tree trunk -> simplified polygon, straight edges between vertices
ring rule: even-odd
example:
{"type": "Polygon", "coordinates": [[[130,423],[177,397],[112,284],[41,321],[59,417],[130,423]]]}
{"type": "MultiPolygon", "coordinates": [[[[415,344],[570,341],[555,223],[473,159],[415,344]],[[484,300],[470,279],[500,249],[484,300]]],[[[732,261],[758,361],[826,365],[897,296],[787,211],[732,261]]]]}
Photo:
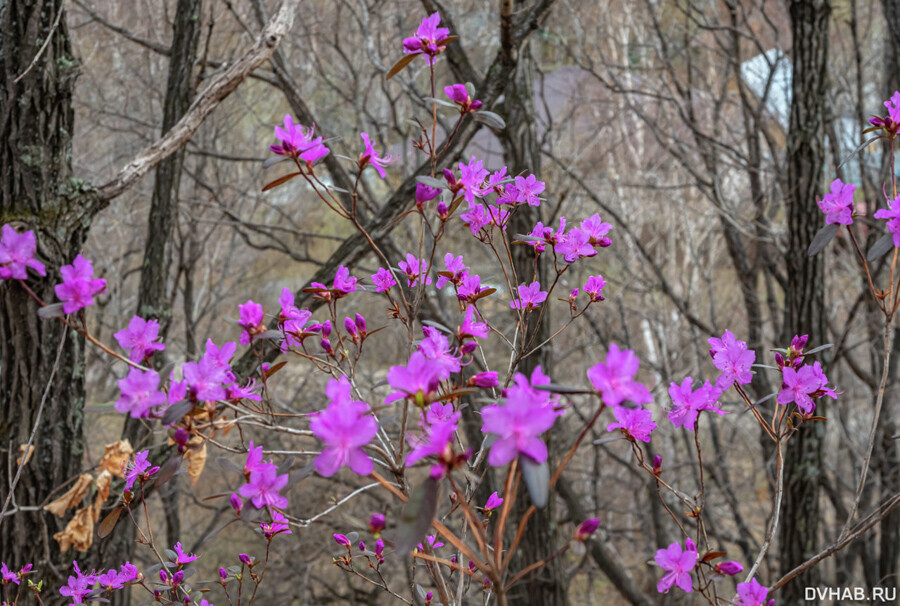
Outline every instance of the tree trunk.
{"type": "MultiPolygon", "coordinates": [[[[157,319],[161,324],[160,337],[165,340],[172,316],[172,308],[170,280],[175,220],[177,212],[180,186],[185,154],[183,148],[160,163],[156,169],[138,297],[136,314],[146,319],[157,319]]],[[[167,86],[161,132],[164,136],[186,113],[193,99],[195,90],[194,73],[202,26],[202,0],[178,0],[174,21],[167,86]]],[[[123,525],[104,541],[98,541],[94,562],[97,567],[133,559],[135,531],[130,525],[123,525]]],[[[167,545],[171,546],[181,538],[180,518],[178,504],[178,478],[175,477],[158,491],[165,510],[167,545]]],[[[151,433],[143,421],[127,416],[123,424],[122,439],[128,439],[136,450],[145,448],[151,433]]],[[[128,606],[132,592],[121,591],[111,596],[113,606],[128,606]]],[[[154,453],[153,462],[159,465],[173,453],[170,447],[154,453]]],[[[157,352],[150,361],[158,369],[164,365],[165,355],[157,352]]]]}
{"type": "MultiPolygon", "coordinates": [[[[525,46],[519,59],[516,71],[506,92],[505,105],[507,126],[500,135],[509,174],[532,173],[540,178],[541,152],[534,112],[534,89],[531,72],[533,61],[525,46]]],[[[553,492],[546,508],[538,510],[528,523],[521,543],[512,562],[513,573],[554,553],[561,546],[556,526],[553,492]]],[[[511,590],[508,599],[510,603],[533,603],[552,606],[568,603],[563,568],[559,559],[554,559],[533,573],[511,590]]],[[[536,266],[532,249],[525,246],[513,246],[512,250],[515,272],[520,284],[537,280],[547,289],[551,280],[547,261],[549,253],[542,256],[536,266]]],[[[538,208],[527,205],[520,205],[506,230],[509,236],[520,233],[530,233],[541,217],[538,208]]],[[[526,316],[528,335],[536,335],[532,343],[537,344],[549,337],[549,314],[545,313],[542,322],[538,324],[538,313],[531,313],[526,316]]],[[[518,371],[529,376],[539,364],[549,374],[549,347],[520,361],[518,371]]],[[[523,481],[511,515],[511,519],[520,519],[531,503],[523,481]]],[[[551,466],[553,470],[553,435],[547,435],[551,466]]],[[[517,529],[512,527],[513,535],[517,529]]]]}
{"type": "MultiPolygon", "coordinates": [[[[895,329],[891,361],[890,382],[884,398],[881,426],[879,432],[879,443],[875,447],[882,497],[900,492],[900,442],[892,437],[900,431],[900,425],[897,420],[900,413],[900,385],[897,381],[897,366],[900,355],[900,329],[895,329]]],[[[896,589],[900,580],[900,511],[895,510],[882,521],[881,528],[878,573],[880,585],[896,589]]],[[[885,51],[885,82],[883,87],[885,98],[889,98],[900,86],[900,0],[882,0],[887,39],[885,51]]],[[[885,174],[889,174],[888,153],[885,153],[885,174]]],[[[878,359],[883,362],[883,358],[879,352],[878,359]]],[[[885,150],[890,148],[885,144],[885,150]]]]}
{"type": "MultiPolygon", "coordinates": [[[[0,0],[0,179],[0,223],[35,231],[39,246],[38,255],[48,268],[46,279],[29,274],[28,285],[44,301],[54,301],[53,285],[59,282],[59,266],[70,263],[83,245],[92,214],[82,194],[82,184],[71,177],[71,139],[74,123],[72,97],[78,66],[72,52],[62,0],[0,0]],[[52,35],[39,57],[42,45],[52,35]]],[[[84,340],[57,320],[41,320],[37,315],[38,306],[14,280],[0,284],[0,494],[0,502],[5,502],[17,467],[18,450],[36,428],[33,457],[23,469],[8,513],[19,507],[35,507],[47,504],[49,494],[76,477],[81,470],[83,448],[84,340]]],[[[78,554],[61,555],[52,535],[63,528],[66,522],[43,510],[25,511],[0,519],[0,553],[7,564],[16,568],[32,562],[44,580],[44,603],[49,606],[63,602],[57,590],[68,563],[78,554]]]]}
{"type": "MultiPolygon", "coordinates": [[[[815,200],[822,195],[822,181],[826,150],[824,143],[829,19],[831,12],[831,0],[791,0],[790,7],[793,69],[792,100],[788,141],[786,190],[788,239],[787,264],[788,287],[782,338],[786,343],[794,333],[809,335],[811,346],[823,344],[826,340],[824,294],[824,255],[809,257],[806,252],[813,237],[824,222],[815,200]]],[[[780,562],[782,573],[787,572],[814,554],[819,544],[820,480],[823,470],[824,423],[813,422],[805,425],[789,442],[785,454],[785,489],[783,501],[783,521],[780,531],[780,562]]],[[[804,588],[819,585],[820,571],[814,567],[784,587],[779,602],[784,605],[804,604],[804,588]]],[[[817,413],[822,414],[823,400],[819,400],[817,413]]]]}

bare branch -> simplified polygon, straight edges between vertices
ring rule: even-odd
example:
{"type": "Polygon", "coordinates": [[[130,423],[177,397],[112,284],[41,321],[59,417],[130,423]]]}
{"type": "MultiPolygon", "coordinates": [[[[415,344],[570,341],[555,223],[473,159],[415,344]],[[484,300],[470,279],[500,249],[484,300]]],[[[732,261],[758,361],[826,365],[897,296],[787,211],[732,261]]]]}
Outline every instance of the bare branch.
{"type": "Polygon", "coordinates": [[[222,101],[244,81],[254,69],[270,58],[272,54],[291,27],[300,0],[285,0],[276,15],[265,28],[252,48],[211,82],[204,91],[199,94],[184,117],[160,139],[141,152],[137,157],[120,170],[117,176],[97,190],[98,202],[101,208],[111,200],[123,193],[156,165],[186,144],[202,123],[222,101]]]}

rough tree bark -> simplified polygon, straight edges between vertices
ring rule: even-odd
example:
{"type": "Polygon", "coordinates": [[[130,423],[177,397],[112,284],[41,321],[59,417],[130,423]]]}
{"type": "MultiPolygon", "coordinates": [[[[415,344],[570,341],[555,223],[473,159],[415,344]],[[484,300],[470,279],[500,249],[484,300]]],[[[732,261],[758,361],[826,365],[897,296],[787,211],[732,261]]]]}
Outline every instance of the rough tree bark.
{"type": "MultiPolygon", "coordinates": [[[[885,395],[882,423],[879,433],[879,445],[875,446],[882,498],[900,492],[900,442],[892,437],[900,431],[898,416],[900,412],[900,385],[897,380],[897,362],[900,352],[900,329],[895,329],[894,340],[894,350],[891,357],[891,382],[885,395]]],[[[900,520],[900,511],[895,510],[882,522],[878,566],[878,577],[880,585],[896,589],[900,583],[900,520]]],[[[881,0],[887,32],[885,69],[883,90],[887,99],[900,87],[900,0],[881,0]]],[[[879,355],[878,359],[883,362],[883,357],[879,355]]]]}
{"type": "MultiPolygon", "coordinates": [[[[788,285],[782,341],[788,341],[793,334],[808,334],[812,345],[823,344],[826,338],[824,291],[824,255],[809,257],[805,252],[822,222],[815,198],[822,196],[822,182],[826,151],[824,143],[826,103],[828,36],[831,7],[831,0],[791,0],[790,7],[793,70],[792,97],[788,139],[786,192],[788,249],[786,257],[788,285]]],[[[780,563],[782,572],[786,572],[816,553],[818,546],[821,478],[823,474],[824,423],[808,423],[791,438],[785,453],[785,489],[783,501],[783,521],[780,531],[780,563]]],[[[779,603],[787,605],[804,604],[804,588],[818,585],[820,572],[814,568],[784,587],[779,603]]]]}
{"type": "MultiPolygon", "coordinates": [[[[38,254],[47,267],[47,278],[39,278],[30,272],[28,284],[44,300],[54,300],[53,285],[59,281],[59,266],[69,263],[84,244],[91,218],[82,202],[82,183],[72,177],[71,144],[74,122],[72,99],[78,64],[73,54],[61,0],[0,0],[0,127],[0,224],[9,223],[19,229],[34,229],[39,245],[38,254]],[[35,57],[52,34],[40,57],[35,57]]],[[[83,340],[56,321],[41,320],[37,315],[37,305],[18,284],[8,281],[0,284],[0,503],[5,502],[17,467],[17,451],[35,428],[34,453],[14,490],[13,516],[0,520],[0,555],[13,568],[32,562],[53,587],[67,558],[61,556],[52,535],[64,528],[64,522],[40,509],[16,512],[15,506],[34,508],[46,502],[50,493],[79,474],[83,449],[84,357],[83,340]],[[64,340],[57,365],[57,349],[64,340]]],[[[59,603],[54,597],[48,593],[47,606],[59,603]]]]}
{"type": "MultiPolygon", "coordinates": [[[[525,45],[517,63],[517,68],[506,92],[504,106],[508,126],[499,133],[505,160],[509,174],[531,173],[540,178],[541,166],[541,149],[535,116],[532,58],[525,45]]],[[[547,507],[538,510],[529,522],[512,563],[512,570],[516,571],[553,554],[560,544],[555,513],[554,498],[550,498],[547,507]]],[[[549,606],[568,604],[564,571],[561,560],[553,559],[524,580],[511,591],[508,597],[511,603],[522,603],[532,600],[536,603],[549,606]]],[[[513,246],[512,251],[514,268],[518,283],[528,284],[537,279],[545,289],[552,280],[547,255],[540,256],[537,264],[532,249],[526,246],[513,246]]],[[[517,210],[508,227],[508,234],[511,238],[520,233],[528,234],[541,218],[539,208],[523,204],[517,210]]],[[[539,322],[539,313],[526,314],[527,334],[535,337],[527,339],[536,345],[550,336],[548,312],[539,322]]],[[[550,374],[548,347],[520,361],[518,371],[529,376],[539,364],[545,373],[550,374]]],[[[512,513],[513,519],[521,519],[531,502],[523,482],[512,513]]],[[[553,436],[547,435],[552,470],[553,436]]],[[[514,525],[510,530],[513,536],[517,529],[514,525]]]]}
{"type": "MultiPolygon", "coordinates": [[[[96,189],[71,176],[71,147],[74,119],[72,98],[77,70],[61,0],[0,0],[0,145],[0,222],[36,231],[39,258],[48,266],[46,279],[29,278],[29,285],[43,300],[54,301],[53,285],[59,281],[59,267],[69,262],[81,250],[93,217],[162,161],[183,147],[207,116],[274,51],[292,25],[298,1],[287,0],[253,46],[212,81],[186,113],[165,136],[141,152],[109,182],[96,189]]],[[[0,503],[5,502],[17,470],[17,450],[35,429],[35,452],[15,487],[12,517],[0,518],[0,555],[13,568],[32,562],[38,570],[34,577],[44,579],[44,605],[66,604],[57,591],[73,553],[61,555],[52,534],[63,527],[59,520],[40,508],[61,485],[76,478],[83,462],[84,341],[74,333],[63,331],[61,322],[37,318],[37,306],[19,286],[8,282],[0,284],[0,497],[0,503]]]]}

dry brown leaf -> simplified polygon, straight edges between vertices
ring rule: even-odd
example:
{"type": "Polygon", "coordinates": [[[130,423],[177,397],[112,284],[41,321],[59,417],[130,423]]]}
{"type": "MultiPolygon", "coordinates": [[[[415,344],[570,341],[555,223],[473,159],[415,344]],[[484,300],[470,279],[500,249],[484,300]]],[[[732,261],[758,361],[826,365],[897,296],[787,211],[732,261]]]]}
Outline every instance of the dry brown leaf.
{"type": "MultiPolygon", "coordinates": [[[[190,448],[185,453],[185,458],[188,462],[187,470],[189,475],[191,484],[195,486],[204,468],[207,456],[207,447],[205,441],[197,448],[190,448]]],[[[202,442],[202,437],[198,439],[202,442]]],[[[191,440],[192,444],[195,441],[191,440]]]]}
{"type": "Polygon", "coordinates": [[[213,434],[214,436],[216,430],[221,431],[223,436],[227,436],[235,424],[235,419],[226,419],[224,420],[217,420],[213,422],[213,426],[214,430],[213,434]]]}
{"type": "Polygon", "coordinates": [[[16,461],[16,465],[22,465],[23,454],[25,461],[25,465],[29,462],[35,450],[35,446],[28,446],[26,444],[22,444],[19,448],[19,456],[16,461]],[[24,455],[27,447],[28,449],[27,455],[24,455]]]}
{"type": "Polygon", "coordinates": [[[61,552],[66,552],[70,547],[74,547],[76,551],[87,551],[92,546],[94,522],[91,505],[77,511],[64,530],[52,536],[59,544],[61,552]]]}
{"type": "Polygon", "coordinates": [[[93,506],[93,522],[97,522],[103,505],[108,498],[112,479],[112,475],[108,470],[104,470],[98,477],[96,482],[97,494],[96,494],[93,506]]]}
{"type": "Polygon", "coordinates": [[[103,457],[99,465],[101,470],[105,470],[117,477],[124,478],[123,467],[133,453],[133,449],[128,439],[105,445],[105,449],[103,457]]]}
{"type": "Polygon", "coordinates": [[[64,517],[66,509],[74,508],[80,505],[83,498],[88,489],[92,486],[94,479],[92,475],[88,473],[83,473],[72,487],[63,495],[54,501],[44,507],[44,509],[60,517],[64,517]]]}

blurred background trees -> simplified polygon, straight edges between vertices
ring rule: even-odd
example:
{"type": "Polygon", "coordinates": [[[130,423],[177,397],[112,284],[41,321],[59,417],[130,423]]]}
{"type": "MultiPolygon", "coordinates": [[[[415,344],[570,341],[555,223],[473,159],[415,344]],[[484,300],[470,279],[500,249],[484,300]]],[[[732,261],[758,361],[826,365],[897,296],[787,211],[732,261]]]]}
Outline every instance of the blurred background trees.
{"type": "MultiPolygon", "coordinates": [[[[261,171],[273,130],[286,112],[328,136],[332,152],[316,171],[338,188],[351,189],[348,158],[357,156],[361,130],[395,156],[385,181],[363,178],[367,215],[388,252],[406,253],[407,225],[392,220],[412,204],[413,176],[427,172],[410,142],[419,128],[408,118],[430,114],[428,74],[418,62],[388,82],[383,78],[400,54],[400,40],[434,9],[459,38],[438,61],[438,82],[473,82],[477,97],[509,122],[503,132],[472,123],[442,159],[445,165],[476,155],[487,167],[534,172],[547,182],[546,201],[530,220],[552,224],[597,213],[614,225],[612,246],[563,277],[567,289],[582,285],[588,273],[605,275],[607,301],[588,312],[586,330],[567,333],[538,359],[558,383],[579,384],[612,340],[639,352],[658,407],[668,406],[668,381],[710,373],[707,339],[729,329],[749,343],[763,364],[796,333],[810,333],[812,345],[836,343],[824,356],[826,371],[844,394],[792,450],[782,537],[760,571],[762,584],[770,584],[839,535],[854,497],[881,369],[880,328],[860,271],[844,236],[812,262],[803,253],[822,221],[814,201],[835,177],[858,184],[857,207],[871,216],[889,171],[885,148],[864,144],[865,121],[900,84],[898,2],[799,0],[535,0],[515,2],[505,25],[500,2],[304,0],[290,32],[270,58],[205,120],[185,147],[157,166],[155,173],[87,214],[68,202],[113,178],[125,163],[167,131],[187,110],[192,98],[248,49],[280,5],[272,0],[44,1],[41,13],[28,2],[0,1],[3,49],[20,46],[3,67],[0,219],[33,227],[50,199],[67,227],[45,225],[40,253],[50,266],[67,263],[82,246],[110,287],[87,317],[94,333],[107,342],[136,313],[164,321],[167,363],[197,356],[209,337],[237,339],[237,305],[251,297],[274,310],[283,286],[295,291],[345,262],[361,276],[376,265],[356,237],[299,183],[261,194],[276,169],[261,171]],[[12,85],[33,59],[60,10],[65,12],[35,74],[12,85]],[[28,164],[17,123],[40,129],[29,142],[46,160],[28,164]],[[31,46],[12,40],[25,23],[35,23],[31,46]]],[[[0,432],[2,501],[58,351],[62,351],[44,419],[71,442],[39,442],[15,498],[20,510],[0,526],[2,558],[30,558],[47,573],[75,557],[59,555],[52,534],[63,527],[56,517],[33,509],[101,457],[102,445],[126,436],[145,447],[167,438],[110,410],[123,369],[65,336],[56,325],[25,316],[21,292],[0,285],[0,432]],[[26,344],[10,337],[24,322],[33,338],[26,344]]],[[[567,536],[559,528],[593,514],[604,522],[583,555],[572,554],[529,579],[525,591],[540,604],[657,603],[654,551],[680,538],[647,477],[635,473],[628,449],[598,426],[558,486],[554,502],[530,537],[522,557],[534,561],[567,536]]],[[[331,534],[362,526],[371,511],[398,512],[376,488],[333,507],[366,481],[338,474],[332,480],[309,476],[291,495],[309,524],[280,542],[264,587],[268,604],[385,603],[385,596],[333,569],[331,534]]],[[[774,491],[774,451],[750,417],[738,411],[704,427],[705,447],[717,457],[707,494],[710,531],[723,550],[750,567],[761,545],[774,491]]],[[[210,571],[258,538],[238,525],[205,542],[231,515],[225,501],[203,498],[233,489],[218,471],[215,451],[196,487],[181,479],[162,498],[168,526],[210,571]]],[[[900,520],[896,511],[870,534],[818,566],[818,585],[897,586],[900,520]]],[[[897,385],[891,385],[860,513],[869,513],[898,490],[897,385]]],[[[286,367],[271,387],[277,408],[305,414],[323,406],[321,380],[286,367]]],[[[669,426],[650,446],[688,493],[697,482],[688,435],[669,426]]],[[[373,385],[405,355],[404,336],[383,332],[383,367],[369,369],[373,385]]],[[[280,434],[265,443],[308,464],[317,445],[312,439],[280,434]]],[[[92,546],[94,566],[113,553],[146,563],[115,535],[92,546]]],[[[426,575],[397,561],[390,570],[396,584],[423,583],[426,575]]],[[[779,386],[760,368],[749,391],[760,400],[779,386]]],[[[565,436],[585,418],[577,399],[558,432],[565,436]]],[[[775,597],[794,604],[809,581],[801,577],[775,597]]],[[[454,302],[435,295],[425,305],[438,322],[454,302]]],[[[856,235],[871,242],[880,235],[863,219],[856,235]]],[[[386,322],[378,310],[359,308],[376,326],[386,322]]],[[[242,442],[232,433],[223,446],[239,453],[242,442]]],[[[468,233],[454,240],[467,253],[468,233]]]]}

